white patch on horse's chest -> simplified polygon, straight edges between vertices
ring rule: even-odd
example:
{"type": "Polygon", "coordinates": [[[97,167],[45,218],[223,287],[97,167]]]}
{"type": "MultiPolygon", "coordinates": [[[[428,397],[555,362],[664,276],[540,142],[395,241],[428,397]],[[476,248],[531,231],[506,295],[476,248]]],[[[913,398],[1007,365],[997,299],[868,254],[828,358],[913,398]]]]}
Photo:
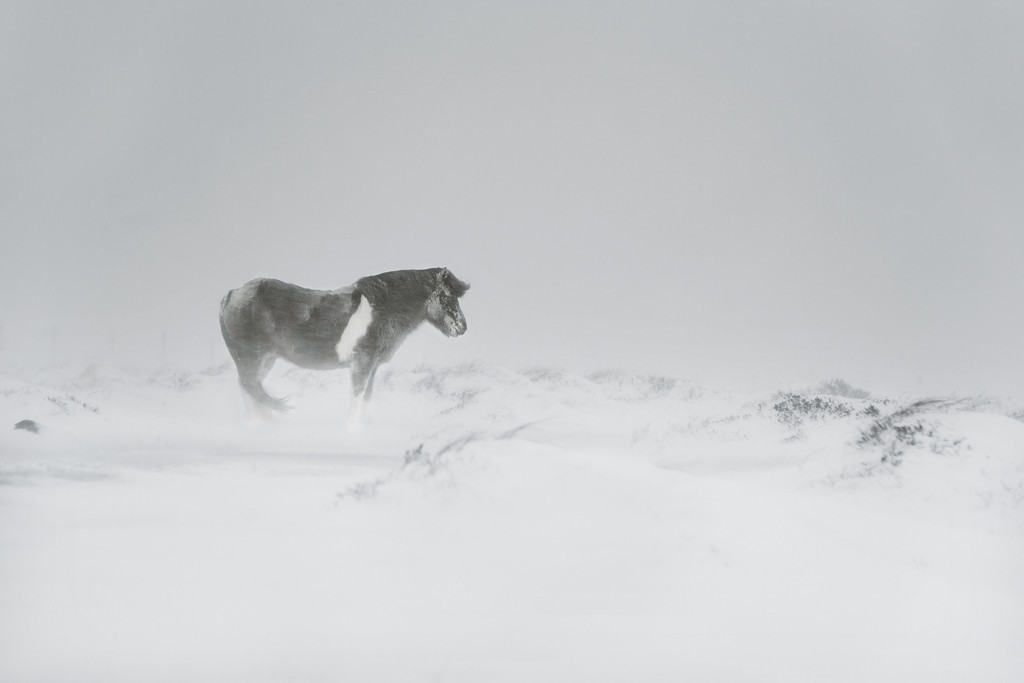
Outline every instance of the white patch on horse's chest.
{"type": "Polygon", "coordinates": [[[362,296],[356,310],[352,315],[343,331],[336,348],[337,355],[340,362],[349,361],[359,340],[363,338],[371,322],[373,309],[366,297],[362,296]]]}

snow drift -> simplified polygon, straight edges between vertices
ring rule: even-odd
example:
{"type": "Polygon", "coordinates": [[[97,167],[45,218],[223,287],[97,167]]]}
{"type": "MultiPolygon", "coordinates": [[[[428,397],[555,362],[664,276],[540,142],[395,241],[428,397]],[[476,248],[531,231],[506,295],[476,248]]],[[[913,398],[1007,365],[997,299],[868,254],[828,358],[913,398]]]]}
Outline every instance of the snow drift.
{"type": "Polygon", "coordinates": [[[482,364],[447,368],[394,368],[381,373],[369,424],[355,436],[342,428],[348,390],[347,374],[280,369],[267,380],[278,394],[292,394],[293,412],[267,423],[246,419],[233,371],[131,373],[100,366],[0,373],[0,490],[0,679],[44,681],[548,681],[800,681],[1017,680],[1024,665],[1024,427],[1014,406],[993,401],[929,401],[872,397],[832,386],[766,395],[728,395],[672,378],[608,372],[582,377],[548,369],[521,372],[482,364]],[[40,424],[38,435],[12,427],[25,418],[40,424]]]}

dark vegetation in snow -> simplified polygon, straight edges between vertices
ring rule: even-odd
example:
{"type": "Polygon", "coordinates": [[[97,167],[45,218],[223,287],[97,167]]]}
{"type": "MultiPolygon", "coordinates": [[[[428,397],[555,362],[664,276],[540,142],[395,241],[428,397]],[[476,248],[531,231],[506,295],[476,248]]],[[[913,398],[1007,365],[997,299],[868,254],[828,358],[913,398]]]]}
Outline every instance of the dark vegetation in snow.
{"type": "Polygon", "coordinates": [[[530,421],[509,429],[489,432],[481,431],[472,431],[446,441],[441,446],[429,447],[424,442],[405,452],[401,467],[384,476],[357,483],[337,495],[339,500],[350,499],[360,501],[374,498],[385,485],[399,481],[418,481],[448,477],[446,484],[453,485],[452,459],[470,444],[481,442],[507,441],[514,438],[522,431],[538,423],[538,421],[530,421]]]}
{"type": "Polygon", "coordinates": [[[819,422],[824,420],[848,417],[854,413],[854,409],[846,403],[818,396],[811,398],[792,392],[784,392],[777,396],[779,400],[772,405],[770,409],[780,423],[793,427],[799,427],[806,422],[819,422]]]}
{"type": "Polygon", "coordinates": [[[952,439],[940,435],[937,423],[920,418],[921,413],[946,409],[954,406],[956,402],[943,399],[920,399],[874,420],[869,427],[863,430],[856,442],[857,447],[865,448],[880,449],[882,453],[881,460],[882,464],[897,466],[901,464],[906,453],[912,448],[924,446],[936,454],[955,454],[963,442],[962,438],[952,439]]]}
{"type": "Polygon", "coordinates": [[[48,396],[47,399],[56,409],[61,415],[69,415],[74,408],[87,411],[96,414],[100,412],[98,407],[85,402],[70,394],[64,394],[60,396],[48,396]]]}

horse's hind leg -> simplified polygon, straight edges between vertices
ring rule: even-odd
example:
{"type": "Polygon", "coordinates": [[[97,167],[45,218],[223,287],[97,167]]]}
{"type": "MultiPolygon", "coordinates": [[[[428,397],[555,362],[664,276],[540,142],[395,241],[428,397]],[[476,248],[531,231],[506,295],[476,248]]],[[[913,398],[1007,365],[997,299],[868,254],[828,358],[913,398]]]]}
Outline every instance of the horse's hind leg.
{"type": "Polygon", "coordinates": [[[273,367],[278,357],[269,354],[262,357],[258,363],[257,380],[261,385],[273,367]]]}
{"type": "Polygon", "coordinates": [[[239,377],[239,384],[242,391],[243,403],[247,414],[251,417],[256,417],[269,420],[274,412],[255,395],[253,387],[259,387],[277,358],[262,355],[250,354],[240,355],[235,359],[239,377]]]}
{"type": "MultiPolygon", "coordinates": [[[[274,417],[275,410],[269,406],[257,396],[249,393],[243,385],[243,394],[250,413],[255,415],[264,420],[270,420],[274,417]]],[[[263,355],[256,360],[253,364],[254,368],[251,375],[255,380],[255,385],[261,389],[264,381],[276,362],[277,357],[273,355],[263,355]]]]}

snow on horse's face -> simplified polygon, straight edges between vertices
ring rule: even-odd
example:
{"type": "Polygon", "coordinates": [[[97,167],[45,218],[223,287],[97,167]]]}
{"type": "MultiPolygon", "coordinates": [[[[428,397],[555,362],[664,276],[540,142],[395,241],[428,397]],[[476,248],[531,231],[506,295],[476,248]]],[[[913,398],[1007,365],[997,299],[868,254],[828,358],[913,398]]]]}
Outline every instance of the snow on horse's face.
{"type": "Polygon", "coordinates": [[[458,299],[468,290],[469,286],[459,280],[446,269],[442,269],[437,276],[437,286],[428,298],[426,306],[426,319],[436,328],[449,337],[457,337],[465,333],[467,329],[467,322],[458,299]]]}

